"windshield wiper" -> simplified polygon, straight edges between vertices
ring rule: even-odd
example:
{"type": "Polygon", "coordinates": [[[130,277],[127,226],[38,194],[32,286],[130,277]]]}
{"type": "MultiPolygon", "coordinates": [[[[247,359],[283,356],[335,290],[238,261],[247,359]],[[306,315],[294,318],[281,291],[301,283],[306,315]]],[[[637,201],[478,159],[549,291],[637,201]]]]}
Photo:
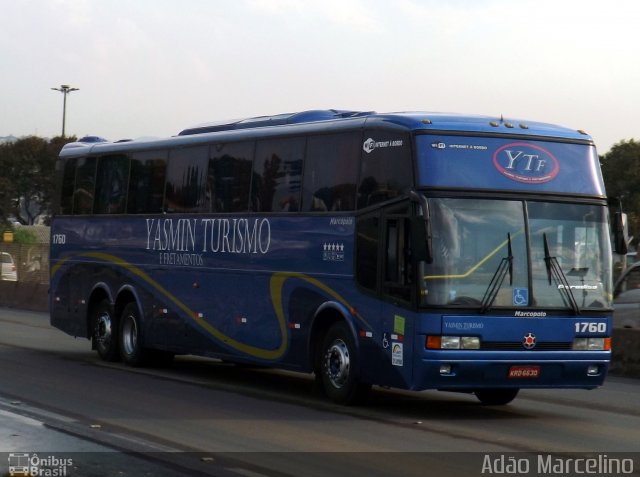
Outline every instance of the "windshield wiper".
{"type": "Polygon", "coordinates": [[[502,258],[499,265],[494,274],[483,297],[480,310],[480,313],[486,313],[491,307],[497,296],[507,274],[509,274],[509,281],[510,287],[513,283],[513,258],[511,236],[509,232],[507,235],[508,253],[507,257],[502,258]]]}
{"type": "Polygon", "coordinates": [[[549,285],[552,285],[552,278],[558,286],[558,290],[564,290],[564,294],[561,293],[566,304],[569,305],[576,314],[580,314],[580,308],[571,289],[567,278],[559,264],[556,257],[550,255],[549,246],[546,233],[543,233],[544,250],[545,256],[544,260],[546,265],[549,285]]]}

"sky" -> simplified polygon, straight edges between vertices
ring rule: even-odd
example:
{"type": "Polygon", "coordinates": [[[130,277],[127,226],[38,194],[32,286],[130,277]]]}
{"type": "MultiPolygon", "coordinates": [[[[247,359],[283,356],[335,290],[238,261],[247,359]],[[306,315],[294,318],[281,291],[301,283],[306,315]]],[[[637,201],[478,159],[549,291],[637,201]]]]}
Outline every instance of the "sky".
{"type": "Polygon", "coordinates": [[[346,109],[384,112],[401,111],[451,112],[547,122],[587,131],[592,135],[601,154],[621,140],[640,139],[640,1],[634,0],[197,0],[0,0],[0,135],[53,137],[61,134],[63,95],[50,89],[65,84],[80,88],[67,97],[66,135],[97,135],[112,139],[171,136],[188,127],[207,122],[316,109],[346,109]]]}

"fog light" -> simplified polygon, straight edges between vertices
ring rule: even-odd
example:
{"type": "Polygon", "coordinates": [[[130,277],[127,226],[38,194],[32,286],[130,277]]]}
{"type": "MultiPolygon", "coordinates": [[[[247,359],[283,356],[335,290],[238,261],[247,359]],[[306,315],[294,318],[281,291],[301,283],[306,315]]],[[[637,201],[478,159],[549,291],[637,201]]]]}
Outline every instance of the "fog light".
{"type": "Polygon", "coordinates": [[[587,375],[590,376],[596,376],[600,374],[599,366],[597,365],[589,365],[587,369],[587,375]]]}
{"type": "Polygon", "coordinates": [[[440,371],[439,369],[440,375],[450,375],[452,370],[452,366],[449,364],[444,364],[440,365],[440,371]]]}

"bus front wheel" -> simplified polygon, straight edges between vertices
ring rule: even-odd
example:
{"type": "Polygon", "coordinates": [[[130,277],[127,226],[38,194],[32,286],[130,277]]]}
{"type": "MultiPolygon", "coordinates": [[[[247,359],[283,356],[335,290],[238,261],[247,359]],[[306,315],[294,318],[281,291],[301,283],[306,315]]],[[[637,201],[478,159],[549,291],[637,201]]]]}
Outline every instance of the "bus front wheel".
{"type": "Polygon", "coordinates": [[[517,395],[520,389],[514,388],[509,389],[479,389],[475,390],[475,394],[482,404],[487,405],[504,405],[510,403],[517,395]]]}
{"type": "Polygon", "coordinates": [[[108,300],[104,299],[97,304],[93,310],[91,321],[93,346],[102,360],[109,361],[116,361],[120,358],[118,346],[118,321],[108,300]]]}
{"type": "Polygon", "coordinates": [[[357,404],[365,400],[371,388],[370,384],[360,382],[356,375],[357,371],[358,359],[355,343],[351,331],[345,322],[341,321],[331,326],[324,338],[319,359],[319,370],[324,392],[333,401],[340,404],[357,404]]]}

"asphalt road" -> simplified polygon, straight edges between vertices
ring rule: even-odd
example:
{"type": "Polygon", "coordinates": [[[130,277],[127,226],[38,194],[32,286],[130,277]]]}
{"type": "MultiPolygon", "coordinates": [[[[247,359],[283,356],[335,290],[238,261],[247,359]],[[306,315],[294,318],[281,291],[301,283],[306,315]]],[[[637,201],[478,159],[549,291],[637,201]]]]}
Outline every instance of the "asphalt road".
{"type": "Polygon", "coordinates": [[[572,390],[526,390],[509,406],[484,407],[473,396],[433,391],[414,393],[376,389],[365,407],[342,407],[328,403],[314,394],[311,376],[270,370],[245,368],[206,359],[179,356],[169,369],[135,369],[99,361],[86,339],[74,339],[49,326],[46,314],[0,309],[0,453],[43,452],[73,453],[75,468],[66,475],[154,475],[335,476],[488,475],[498,472],[501,459],[530,459],[532,472],[536,461],[559,457],[560,467],[575,458],[633,459],[634,473],[640,473],[640,380],[610,377],[603,388],[594,391],[572,390]]]}

